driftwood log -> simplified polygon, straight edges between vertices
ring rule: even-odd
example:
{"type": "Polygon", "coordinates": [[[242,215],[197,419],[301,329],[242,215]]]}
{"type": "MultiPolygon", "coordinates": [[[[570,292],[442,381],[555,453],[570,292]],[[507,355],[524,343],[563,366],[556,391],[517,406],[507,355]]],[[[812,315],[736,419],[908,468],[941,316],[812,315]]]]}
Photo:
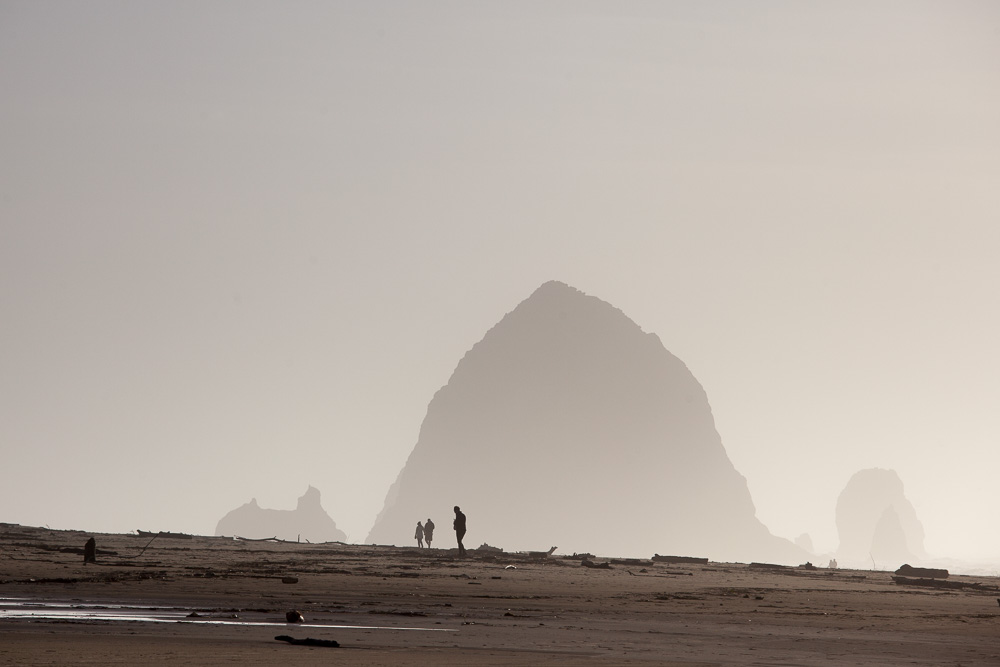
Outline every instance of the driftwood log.
{"type": "Polygon", "coordinates": [[[305,638],[299,639],[286,635],[280,635],[275,637],[275,640],[286,642],[293,645],[297,645],[315,647],[340,647],[340,645],[337,641],[311,638],[305,638]]]}
{"type": "Polygon", "coordinates": [[[904,564],[900,568],[896,570],[894,574],[905,577],[916,578],[945,579],[949,577],[949,572],[947,569],[921,568],[913,567],[908,564],[904,564]]]}
{"type": "Polygon", "coordinates": [[[651,560],[655,562],[683,564],[707,564],[709,559],[707,558],[679,556],[662,556],[655,553],[651,560]]]}
{"type": "Polygon", "coordinates": [[[530,551],[526,554],[531,558],[546,558],[552,554],[558,547],[554,546],[547,551],[530,551]]]}
{"type": "Polygon", "coordinates": [[[936,579],[922,578],[918,579],[899,576],[892,576],[892,580],[898,585],[924,587],[943,589],[959,589],[982,590],[998,590],[998,586],[990,586],[977,582],[947,581],[940,579],[936,579]]]}

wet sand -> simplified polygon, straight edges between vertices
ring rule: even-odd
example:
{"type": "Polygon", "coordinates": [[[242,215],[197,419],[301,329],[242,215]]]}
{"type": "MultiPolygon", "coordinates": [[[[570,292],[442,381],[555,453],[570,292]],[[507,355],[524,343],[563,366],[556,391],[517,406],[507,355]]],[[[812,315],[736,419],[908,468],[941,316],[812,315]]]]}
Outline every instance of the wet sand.
{"type": "Polygon", "coordinates": [[[418,665],[1000,665],[1000,581],[990,577],[951,576],[961,588],[943,589],[895,584],[889,572],[791,568],[767,569],[739,563],[671,564],[596,558],[610,569],[582,567],[580,560],[555,554],[544,559],[518,554],[472,552],[460,560],[451,550],[351,545],[236,541],[209,537],[179,539],[97,534],[98,563],[83,564],[83,545],[90,534],[0,524],[0,664],[261,664],[418,665]],[[278,635],[339,641],[341,648],[298,646],[275,640],[278,635]],[[285,623],[288,610],[301,611],[306,625],[285,623]]]}

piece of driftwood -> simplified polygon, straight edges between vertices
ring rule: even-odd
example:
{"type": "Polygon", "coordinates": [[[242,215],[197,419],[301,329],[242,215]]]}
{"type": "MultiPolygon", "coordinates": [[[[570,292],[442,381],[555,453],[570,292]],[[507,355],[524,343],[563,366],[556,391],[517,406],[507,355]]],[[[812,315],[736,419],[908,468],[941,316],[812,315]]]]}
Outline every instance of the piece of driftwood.
{"type": "Polygon", "coordinates": [[[293,645],[309,646],[314,647],[331,647],[335,648],[340,646],[339,642],[332,640],[317,639],[308,637],[306,638],[299,639],[286,635],[280,635],[275,637],[275,640],[286,642],[293,645]]]}
{"type": "Polygon", "coordinates": [[[708,558],[679,556],[673,556],[654,554],[651,560],[655,562],[683,564],[707,564],[709,559],[708,558]]]}
{"type": "Polygon", "coordinates": [[[189,534],[177,533],[166,531],[153,532],[149,531],[137,530],[138,537],[155,537],[173,539],[192,539],[193,536],[189,534]]]}
{"type": "Polygon", "coordinates": [[[609,562],[596,563],[588,559],[584,559],[580,562],[582,566],[595,569],[611,569],[609,562]]]}
{"type": "Polygon", "coordinates": [[[280,540],[275,536],[267,538],[247,538],[240,536],[235,536],[235,540],[254,542],[265,542],[270,541],[281,542],[285,542],[285,540],[280,540]]]}
{"type": "Polygon", "coordinates": [[[908,564],[904,564],[894,572],[895,574],[905,577],[916,578],[945,579],[949,577],[949,572],[947,569],[925,568],[912,567],[908,564]]]}
{"type": "Polygon", "coordinates": [[[546,558],[552,554],[558,548],[554,546],[547,551],[530,551],[526,554],[531,558],[546,558]]]}
{"type": "Polygon", "coordinates": [[[940,579],[917,579],[898,576],[893,576],[892,579],[898,585],[926,587],[945,589],[962,589],[985,590],[998,590],[998,586],[989,586],[976,582],[947,581],[940,579]]]}

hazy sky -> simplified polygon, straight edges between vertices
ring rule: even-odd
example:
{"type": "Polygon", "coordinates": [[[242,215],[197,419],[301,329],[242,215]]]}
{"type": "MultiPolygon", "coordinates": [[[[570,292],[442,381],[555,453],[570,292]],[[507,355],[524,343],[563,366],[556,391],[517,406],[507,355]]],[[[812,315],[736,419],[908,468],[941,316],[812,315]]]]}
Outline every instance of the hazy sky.
{"type": "Polygon", "coordinates": [[[291,508],[310,483],[322,491],[324,507],[353,540],[363,540],[414,443],[428,403],[469,347],[544,281],[556,278],[615,305],[684,361],[706,389],[729,457],[746,477],[761,520],[778,536],[810,534],[818,549],[835,548],[834,505],[853,472],[876,465],[897,470],[926,530],[930,554],[979,558],[999,555],[1000,459],[1000,4],[993,2],[378,2],[0,2],[0,521],[123,532],[139,528],[211,533],[222,515],[255,497],[263,507],[291,508]]]}

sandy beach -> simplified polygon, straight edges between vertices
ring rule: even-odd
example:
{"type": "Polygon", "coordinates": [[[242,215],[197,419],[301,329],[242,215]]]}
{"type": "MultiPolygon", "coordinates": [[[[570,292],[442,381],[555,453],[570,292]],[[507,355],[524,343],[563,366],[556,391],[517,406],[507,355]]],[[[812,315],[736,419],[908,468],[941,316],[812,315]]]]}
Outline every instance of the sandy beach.
{"type": "Polygon", "coordinates": [[[683,564],[595,557],[591,568],[572,556],[472,552],[460,560],[450,549],[233,540],[213,537],[178,538],[96,534],[97,564],[83,564],[83,546],[90,534],[1,524],[0,535],[0,663],[21,665],[182,663],[221,664],[464,665],[577,665],[581,664],[746,665],[1000,665],[1000,593],[993,577],[950,576],[948,588],[896,584],[890,572],[767,567],[731,563],[683,564]],[[276,640],[276,636],[338,641],[340,648],[296,645],[276,640]],[[286,623],[286,611],[300,611],[305,623],[286,623]]]}

